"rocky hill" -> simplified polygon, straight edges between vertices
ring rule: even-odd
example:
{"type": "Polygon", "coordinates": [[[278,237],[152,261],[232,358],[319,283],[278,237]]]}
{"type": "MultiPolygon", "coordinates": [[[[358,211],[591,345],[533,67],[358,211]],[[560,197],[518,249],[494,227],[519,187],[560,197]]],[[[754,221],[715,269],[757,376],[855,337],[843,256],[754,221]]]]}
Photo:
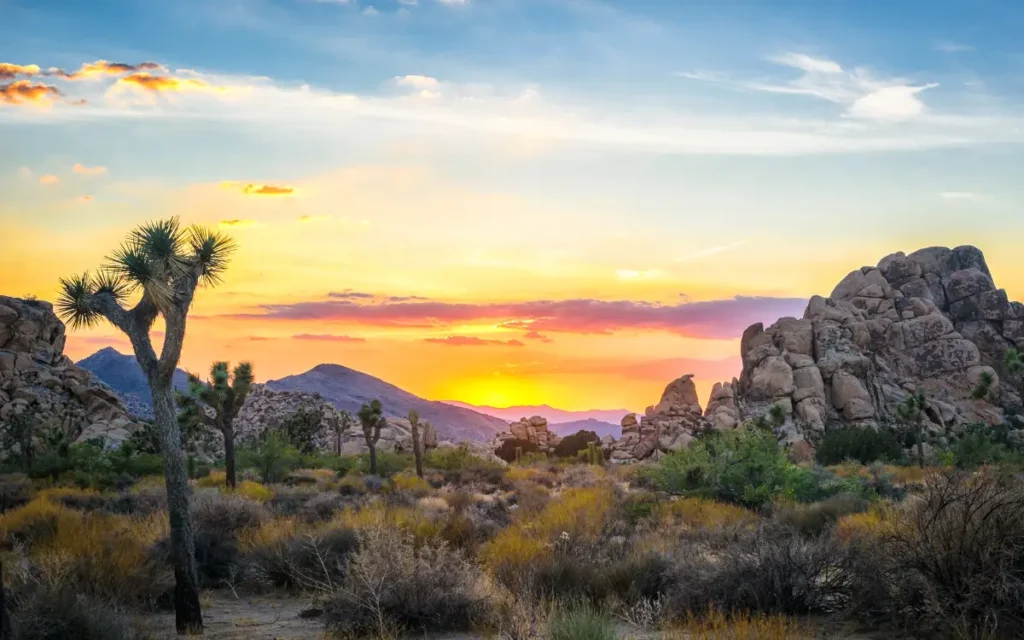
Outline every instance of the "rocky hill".
{"type": "Polygon", "coordinates": [[[595,432],[600,437],[611,436],[615,438],[620,437],[621,432],[621,428],[619,424],[615,424],[591,418],[587,419],[549,424],[549,430],[559,436],[563,437],[574,434],[582,430],[595,432]]]}
{"type": "Polygon", "coordinates": [[[458,401],[443,401],[447,404],[464,408],[498,418],[508,423],[518,420],[523,416],[542,416],[552,425],[590,420],[594,420],[617,426],[623,416],[631,412],[625,409],[612,409],[570,410],[559,409],[546,404],[538,405],[519,405],[507,407],[497,407],[482,405],[475,405],[458,401]]]}
{"type": "Polygon", "coordinates": [[[372,376],[343,366],[332,364],[322,364],[304,373],[266,382],[267,389],[273,391],[293,391],[318,394],[337,408],[347,410],[355,414],[362,405],[376,399],[381,400],[387,417],[403,418],[407,416],[410,409],[416,409],[422,420],[431,422],[442,439],[457,441],[464,440],[487,441],[498,432],[509,428],[503,420],[467,409],[440,402],[426,400],[372,376]]]}
{"type": "MultiPolygon", "coordinates": [[[[153,415],[151,396],[147,380],[134,356],[122,354],[112,347],[106,347],[77,362],[77,366],[89,370],[116,392],[131,414],[144,419],[152,419],[153,415]]],[[[173,381],[175,388],[184,390],[188,388],[187,373],[180,369],[176,369],[173,381]]]]}
{"type": "Polygon", "coordinates": [[[65,342],[65,326],[55,315],[51,303],[0,296],[0,428],[21,415],[29,416],[40,425],[46,424],[63,429],[70,439],[80,441],[102,436],[111,444],[119,443],[140,427],[131,418],[116,394],[89,371],[74,364],[63,353],[65,342]]]}
{"type": "Polygon", "coordinates": [[[1012,346],[1024,348],[1024,304],[1009,301],[1005,291],[996,287],[983,253],[973,246],[950,248],[934,247],[886,256],[875,266],[865,266],[846,275],[828,297],[812,296],[802,318],[783,318],[766,328],[761,323],[750,326],[741,336],[742,371],[738,379],[714,385],[706,408],[702,413],[689,375],[670,384],[658,405],[650,407],[639,421],[632,415],[623,419],[623,438],[612,446],[614,459],[639,459],[682,447],[702,428],[729,429],[768,412],[772,406],[780,406],[787,418],[779,434],[790,445],[807,451],[815,435],[842,425],[885,428],[894,425],[896,409],[909,393],[921,387],[928,395],[928,429],[937,436],[949,429],[955,431],[970,423],[1001,423],[1006,407],[1019,406],[1021,400],[1011,384],[1001,384],[1003,353],[1012,346]],[[971,395],[983,373],[994,378],[993,391],[983,400],[971,395]]]}

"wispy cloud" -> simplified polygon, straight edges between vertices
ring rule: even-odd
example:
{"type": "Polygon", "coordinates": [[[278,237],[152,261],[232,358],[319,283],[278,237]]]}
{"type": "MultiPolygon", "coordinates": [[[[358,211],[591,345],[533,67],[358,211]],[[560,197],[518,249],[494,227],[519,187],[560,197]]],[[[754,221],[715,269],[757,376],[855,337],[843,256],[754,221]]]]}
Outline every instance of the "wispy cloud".
{"type": "Polygon", "coordinates": [[[78,163],[73,166],[73,172],[80,175],[94,176],[107,174],[107,167],[96,165],[98,166],[88,167],[78,163]]]}
{"type": "Polygon", "coordinates": [[[294,188],[288,186],[266,185],[247,184],[242,188],[242,192],[247,195],[259,195],[270,196],[291,195],[295,192],[294,188]]]}
{"type": "Polygon", "coordinates": [[[0,62],[0,80],[9,80],[19,76],[33,76],[40,73],[40,67],[37,65],[21,65],[12,63],[0,62]]]}
{"type": "Polygon", "coordinates": [[[727,299],[669,304],[625,300],[613,301],[586,299],[550,300],[498,303],[468,303],[421,300],[394,302],[379,299],[370,301],[335,298],[304,302],[261,305],[256,312],[232,315],[237,318],[272,320],[307,320],[328,321],[368,326],[437,328],[454,327],[477,322],[493,323],[503,328],[542,333],[610,334],[621,331],[661,331],[689,337],[732,339],[756,321],[771,323],[780,317],[801,315],[807,302],[801,298],[736,297],[727,299]]]}
{"type": "Polygon", "coordinates": [[[939,197],[945,200],[954,201],[982,201],[990,199],[990,195],[982,193],[965,191],[945,191],[939,193],[939,197]]]}
{"type": "Polygon", "coordinates": [[[308,341],[325,342],[354,343],[361,343],[366,342],[365,338],[343,335],[321,334],[298,334],[291,337],[296,340],[308,341]]]}
{"type": "Polygon", "coordinates": [[[62,94],[58,87],[40,82],[34,82],[27,80],[17,80],[10,83],[0,85],[0,105],[23,106],[50,107],[62,94]]]}
{"type": "Polygon", "coordinates": [[[976,48],[968,44],[949,41],[943,41],[935,44],[935,50],[946,53],[957,53],[974,51],[976,48]]]}
{"type": "Polygon", "coordinates": [[[524,342],[514,339],[506,340],[488,339],[472,336],[448,336],[444,338],[425,338],[424,342],[449,346],[496,346],[519,347],[525,346],[524,342]]]}
{"type": "Polygon", "coordinates": [[[229,219],[227,220],[223,220],[219,223],[221,227],[240,228],[255,226],[257,224],[255,220],[249,219],[229,219]]]}
{"type": "Polygon", "coordinates": [[[60,183],[60,178],[56,175],[49,174],[40,176],[39,183],[45,185],[52,185],[60,183]]]}

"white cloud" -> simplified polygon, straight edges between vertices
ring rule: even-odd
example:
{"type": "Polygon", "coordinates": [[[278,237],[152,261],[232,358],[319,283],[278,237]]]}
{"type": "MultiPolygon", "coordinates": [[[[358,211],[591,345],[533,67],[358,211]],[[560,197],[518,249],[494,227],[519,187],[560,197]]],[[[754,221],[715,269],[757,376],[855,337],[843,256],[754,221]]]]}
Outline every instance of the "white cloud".
{"type": "Polygon", "coordinates": [[[844,72],[842,68],[838,63],[831,60],[811,57],[805,54],[795,53],[786,53],[769,58],[774,62],[781,65],[788,66],[810,73],[817,73],[836,74],[844,72]]]}
{"type": "Polygon", "coordinates": [[[28,167],[22,166],[17,169],[16,174],[17,178],[21,180],[33,180],[35,173],[28,167]]]}
{"type": "Polygon", "coordinates": [[[615,274],[618,279],[626,281],[655,279],[663,277],[666,275],[663,271],[656,269],[641,270],[623,269],[615,270],[615,274]]]}
{"type": "Polygon", "coordinates": [[[368,16],[377,16],[381,12],[372,6],[367,6],[362,10],[361,14],[368,16]]]}
{"type": "Polygon", "coordinates": [[[470,4],[470,0],[436,0],[441,4],[448,6],[459,6],[466,5],[470,4]]]}
{"type": "Polygon", "coordinates": [[[936,43],[935,49],[945,53],[956,53],[973,51],[976,49],[972,46],[967,44],[947,41],[936,43]]]}
{"type": "Polygon", "coordinates": [[[935,83],[917,87],[904,85],[884,87],[855,100],[847,112],[851,117],[886,120],[896,120],[912,118],[923,114],[927,106],[916,96],[921,92],[939,85],[935,83]]]}
{"type": "Polygon", "coordinates": [[[440,81],[435,78],[429,76],[415,75],[395,76],[395,82],[400,86],[405,86],[423,90],[424,89],[430,90],[440,87],[440,81]]]}
{"type": "Polygon", "coordinates": [[[939,194],[940,198],[951,201],[983,201],[989,199],[988,195],[980,193],[964,191],[945,191],[940,193],[939,194]]]}
{"type": "Polygon", "coordinates": [[[784,111],[737,114],[684,110],[675,104],[658,104],[628,96],[561,95],[543,98],[534,85],[459,84],[424,75],[393,76],[390,84],[409,90],[350,93],[277,83],[268,78],[196,73],[195,78],[225,91],[181,93],[155,104],[106,93],[103,86],[76,88],[87,104],[46,111],[0,110],[0,125],[41,124],[100,119],[177,119],[280,131],[309,132],[317,136],[373,135],[381,139],[409,140],[410,136],[444,136],[445,144],[520,144],[523,140],[544,151],[570,146],[587,149],[625,149],[654,153],[697,155],[800,155],[939,148],[977,144],[1024,142],[1024,118],[1014,113],[924,113],[917,86],[857,102],[883,89],[901,85],[872,80],[861,70],[840,73],[804,72],[799,80],[766,88],[735,81],[722,82],[740,90],[773,90],[818,96],[845,108],[833,117],[800,117],[784,111]]]}

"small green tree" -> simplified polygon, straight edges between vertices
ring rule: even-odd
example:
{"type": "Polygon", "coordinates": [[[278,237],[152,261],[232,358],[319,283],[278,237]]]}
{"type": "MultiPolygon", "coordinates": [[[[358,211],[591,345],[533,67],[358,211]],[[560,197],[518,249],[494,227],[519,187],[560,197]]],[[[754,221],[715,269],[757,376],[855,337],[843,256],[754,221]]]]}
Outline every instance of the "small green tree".
{"type": "Polygon", "coordinates": [[[260,476],[261,482],[266,483],[278,482],[299,463],[301,455],[299,451],[288,443],[286,436],[276,430],[268,430],[264,435],[264,439],[251,448],[247,448],[242,451],[240,457],[241,464],[247,468],[254,468],[260,476]]]}
{"type": "Polygon", "coordinates": [[[235,449],[234,421],[242,407],[252,387],[253,381],[253,369],[251,364],[247,362],[239,363],[230,374],[228,362],[216,362],[211,366],[210,380],[205,382],[190,373],[188,392],[177,392],[176,399],[180,408],[179,419],[184,433],[200,425],[218,430],[223,434],[226,470],[226,485],[231,488],[236,488],[235,449]],[[207,411],[207,407],[213,411],[212,417],[207,411]]]}
{"type": "Polygon", "coordinates": [[[355,419],[349,411],[345,410],[332,413],[328,419],[328,425],[335,436],[335,456],[342,456],[342,446],[343,436],[355,423],[355,419]]]}
{"type": "Polygon", "coordinates": [[[363,404],[358,413],[358,418],[361,424],[367,446],[369,451],[370,463],[370,474],[377,475],[377,465],[376,446],[379,440],[381,430],[386,423],[386,419],[383,414],[383,408],[381,402],[375,398],[370,404],[363,404]]]}
{"type": "Polygon", "coordinates": [[[896,413],[897,420],[906,428],[912,430],[915,435],[919,467],[924,467],[923,439],[924,421],[926,416],[927,398],[923,389],[918,388],[913,394],[909,394],[897,408],[896,413]]]}
{"type": "Polygon", "coordinates": [[[1012,348],[1007,350],[1004,356],[1004,366],[1008,375],[1024,401],[1024,356],[1017,348],[1012,348]]]}
{"type": "Polygon", "coordinates": [[[416,471],[418,477],[423,478],[423,453],[421,444],[419,420],[418,412],[414,410],[410,410],[408,414],[408,419],[411,426],[411,431],[415,461],[416,471]]]}
{"type": "Polygon", "coordinates": [[[317,452],[315,436],[322,430],[324,422],[324,411],[318,408],[308,407],[301,407],[284,419],[279,426],[279,430],[289,443],[305,455],[311,455],[317,452]]]}
{"type": "Polygon", "coordinates": [[[989,398],[995,383],[995,377],[989,371],[983,371],[979,376],[978,382],[972,391],[972,395],[975,399],[980,400],[989,398]]]}

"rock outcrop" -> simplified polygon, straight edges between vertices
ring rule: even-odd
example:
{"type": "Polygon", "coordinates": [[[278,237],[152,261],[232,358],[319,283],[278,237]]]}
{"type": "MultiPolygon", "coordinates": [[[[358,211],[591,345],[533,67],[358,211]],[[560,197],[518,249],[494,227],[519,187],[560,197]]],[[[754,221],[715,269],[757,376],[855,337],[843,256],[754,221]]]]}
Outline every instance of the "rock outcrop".
{"type": "Polygon", "coordinates": [[[970,422],[999,423],[1004,406],[1020,402],[1010,385],[997,385],[1006,348],[1024,346],[1024,304],[1009,301],[1005,291],[996,287],[981,250],[966,246],[953,249],[937,247],[886,256],[875,267],[864,267],[848,274],[827,297],[811,297],[802,319],[784,318],[766,328],[758,323],[745,330],[741,340],[742,372],[738,380],[716,385],[706,415],[720,427],[764,414],[773,405],[782,406],[788,418],[781,432],[791,444],[803,440],[812,433],[843,425],[876,427],[894,424],[897,406],[916,388],[923,388],[929,399],[928,417],[932,430],[956,429],[970,422]],[[997,382],[994,392],[985,400],[974,399],[971,393],[983,373],[991,374],[997,382]]]}
{"type": "MultiPolygon", "coordinates": [[[[290,391],[273,391],[261,384],[255,384],[252,389],[236,419],[235,426],[238,443],[248,443],[257,440],[267,428],[273,428],[300,409],[314,410],[322,413],[321,429],[314,438],[315,446],[324,451],[335,451],[336,440],[331,426],[338,418],[339,410],[317,393],[290,391]]],[[[381,451],[412,453],[413,448],[410,422],[406,419],[387,417],[387,427],[382,428],[376,450],[381,451]]],[[[368,452],[363,431],[356,419],[355,424],[342,433],[342,454],[353,455],[368,452]]],[[[432,449],[438,445],[437,430],[428,423],[420,423],[421,437],[425,449],[432,449]]]]}
{"type": "Polygon", "coordinates": [[[70,440],[79,442],[101,437],[108,445],[115,446],[141,427],[129,415],[116,394],[87,370],[73,364],[63,353],[65,342],[65,326],[54,313],[51,303],[0,296],[0,426],[22,415],[30,415],[36,424],[62,428],[70,440]]]}
{"type": "Polygon", "coordinates": [[[692,375],[687,374],[669,383],[663,393],[657,405],[649,407],[643,416],[638,420],[635,414],[628,414],[622,420],[622,437],[617,441],[604,440],[603,444],[610,452],[610,459],[619,462],[657,458],[663,453],[681,450],[690,444],[699,432],[707,428],[711,422],[703,418],[692,375]]]}
{"type": "Polygon", "coordinates": [[[490,446],[492,451],[497,449],[506,441],[515,439],[529,442],[537,446],[540,451],[547,453],[552,452],[561,440],[560,436],[549,430],[547,419],[541,416],[533,416],[529,418],[524,417],[517,421],[510,424],[508,430],[496,434],[492,440],[490,446]]]}

